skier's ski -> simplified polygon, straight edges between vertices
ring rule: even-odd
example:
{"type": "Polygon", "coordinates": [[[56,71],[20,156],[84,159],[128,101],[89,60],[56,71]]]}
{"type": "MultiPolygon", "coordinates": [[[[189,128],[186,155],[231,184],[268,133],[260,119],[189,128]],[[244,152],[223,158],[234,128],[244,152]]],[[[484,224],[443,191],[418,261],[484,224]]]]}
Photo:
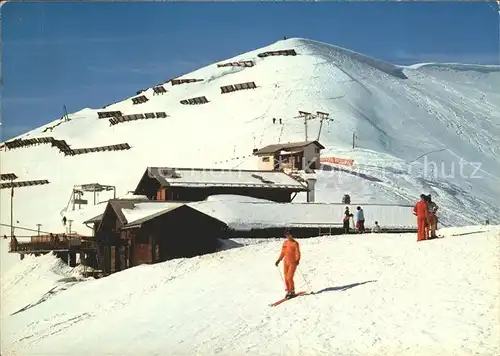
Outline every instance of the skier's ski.
{"type": "Polygon", "coordinates": [[[436,235],[438,236],[428,238],[425,240],[431,240],[440,238],[444,238],[444,235],[436,235]]]}
{"type": "Polygon", "coordinates": [[[293,299],[298,296],[305,294],[306,294],[306,291],[300,291],[302,292],[297,292],[294,297],[288,298],[290,297],[286,297],[282,299],[276,302],[269,305],[273,307],[276,306],[288,300],[293,299]]]}

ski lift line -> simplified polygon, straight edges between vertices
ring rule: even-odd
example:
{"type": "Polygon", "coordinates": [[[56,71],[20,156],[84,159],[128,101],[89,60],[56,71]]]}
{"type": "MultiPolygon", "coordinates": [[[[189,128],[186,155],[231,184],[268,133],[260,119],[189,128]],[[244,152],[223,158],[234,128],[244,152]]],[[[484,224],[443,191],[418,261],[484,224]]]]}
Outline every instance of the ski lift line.
{"type": "Polygon", "coordinates": [[[281,143],[282,133],[283,135],[284,124],[282,124],[280,130],[279,136],[278,139],[278,143],[281,143]]]}
{"type": "Polygon", "coordinates": [[[72,198],[73,200],[74,190],[72,190],[68,203],[67,202],[66,207],[61,210],[60,213],[61,216],[64,216],[64,213],[67,212],[69,207],[71,203],[72,198]]]}
{"type": "MultiPolygon", "coordinates": [[[[36,229],[32,229],[14,225],[13,227],[16,229],[29,231],[38,232],[38,230],[36,229]]],[[[8,224],[0,223],[0,226],[12,227],[10,226],[12,225],[8,224]]],[[[40,230],[40,232],[45,234],[49,234],[52,232],[48,232],[40,230]]]]}

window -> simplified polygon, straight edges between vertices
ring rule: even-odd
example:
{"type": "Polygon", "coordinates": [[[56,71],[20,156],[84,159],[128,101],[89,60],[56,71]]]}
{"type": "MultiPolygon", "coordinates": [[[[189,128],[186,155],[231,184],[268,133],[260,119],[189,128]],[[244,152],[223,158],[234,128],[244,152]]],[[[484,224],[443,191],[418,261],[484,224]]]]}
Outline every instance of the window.
{"type": "Polygon", "coordinates": [[[320,148],[316,148],[315,151],[316,153],[320,153],[320,148]]]}
{"type": "Polygon", "coordinates": [[[262,162],[269,162],[270,160],[270,158],[268,157],[262,157],[262,162]]]}

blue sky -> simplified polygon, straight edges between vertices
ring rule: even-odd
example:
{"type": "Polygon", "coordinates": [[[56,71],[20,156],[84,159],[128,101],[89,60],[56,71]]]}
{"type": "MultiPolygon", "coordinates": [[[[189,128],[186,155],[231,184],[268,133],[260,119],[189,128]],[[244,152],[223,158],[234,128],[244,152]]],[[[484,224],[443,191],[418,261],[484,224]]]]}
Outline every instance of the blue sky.
{"type": "Polygon", "coordinates": [[[498,15],[491,3],[478,3],[342,2],[336,3],[322,2],[306,3],[218,2],[200,3],[182,2],[114,3],[8,3],[1,8],[2,52],[2,141],[51,121],[61,116],[64,104],[70,113],[86,107],[97,108],[133,95],[139,90],[212,63],[273,43],[284,37],[304,37],[348,48],[381,59],[400,64],[436,61],[499,64],[499,32],[498,15]]]}

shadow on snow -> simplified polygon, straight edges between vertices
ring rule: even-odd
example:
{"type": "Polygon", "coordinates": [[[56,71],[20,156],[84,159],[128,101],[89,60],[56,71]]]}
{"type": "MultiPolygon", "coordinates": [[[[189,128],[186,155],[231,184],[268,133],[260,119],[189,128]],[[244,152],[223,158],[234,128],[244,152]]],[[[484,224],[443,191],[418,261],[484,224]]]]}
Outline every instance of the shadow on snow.
{"type": "Polygon", "coordinates": [[[315,293],[316,294],[333,291],[344,291],[361,285],[369,283],[376,282],[376,280],[370,280],[372,281],[368,281],[357,283],[355,283],[347,285],[342,286],[330,287],[323,289],[315,293]]]}

